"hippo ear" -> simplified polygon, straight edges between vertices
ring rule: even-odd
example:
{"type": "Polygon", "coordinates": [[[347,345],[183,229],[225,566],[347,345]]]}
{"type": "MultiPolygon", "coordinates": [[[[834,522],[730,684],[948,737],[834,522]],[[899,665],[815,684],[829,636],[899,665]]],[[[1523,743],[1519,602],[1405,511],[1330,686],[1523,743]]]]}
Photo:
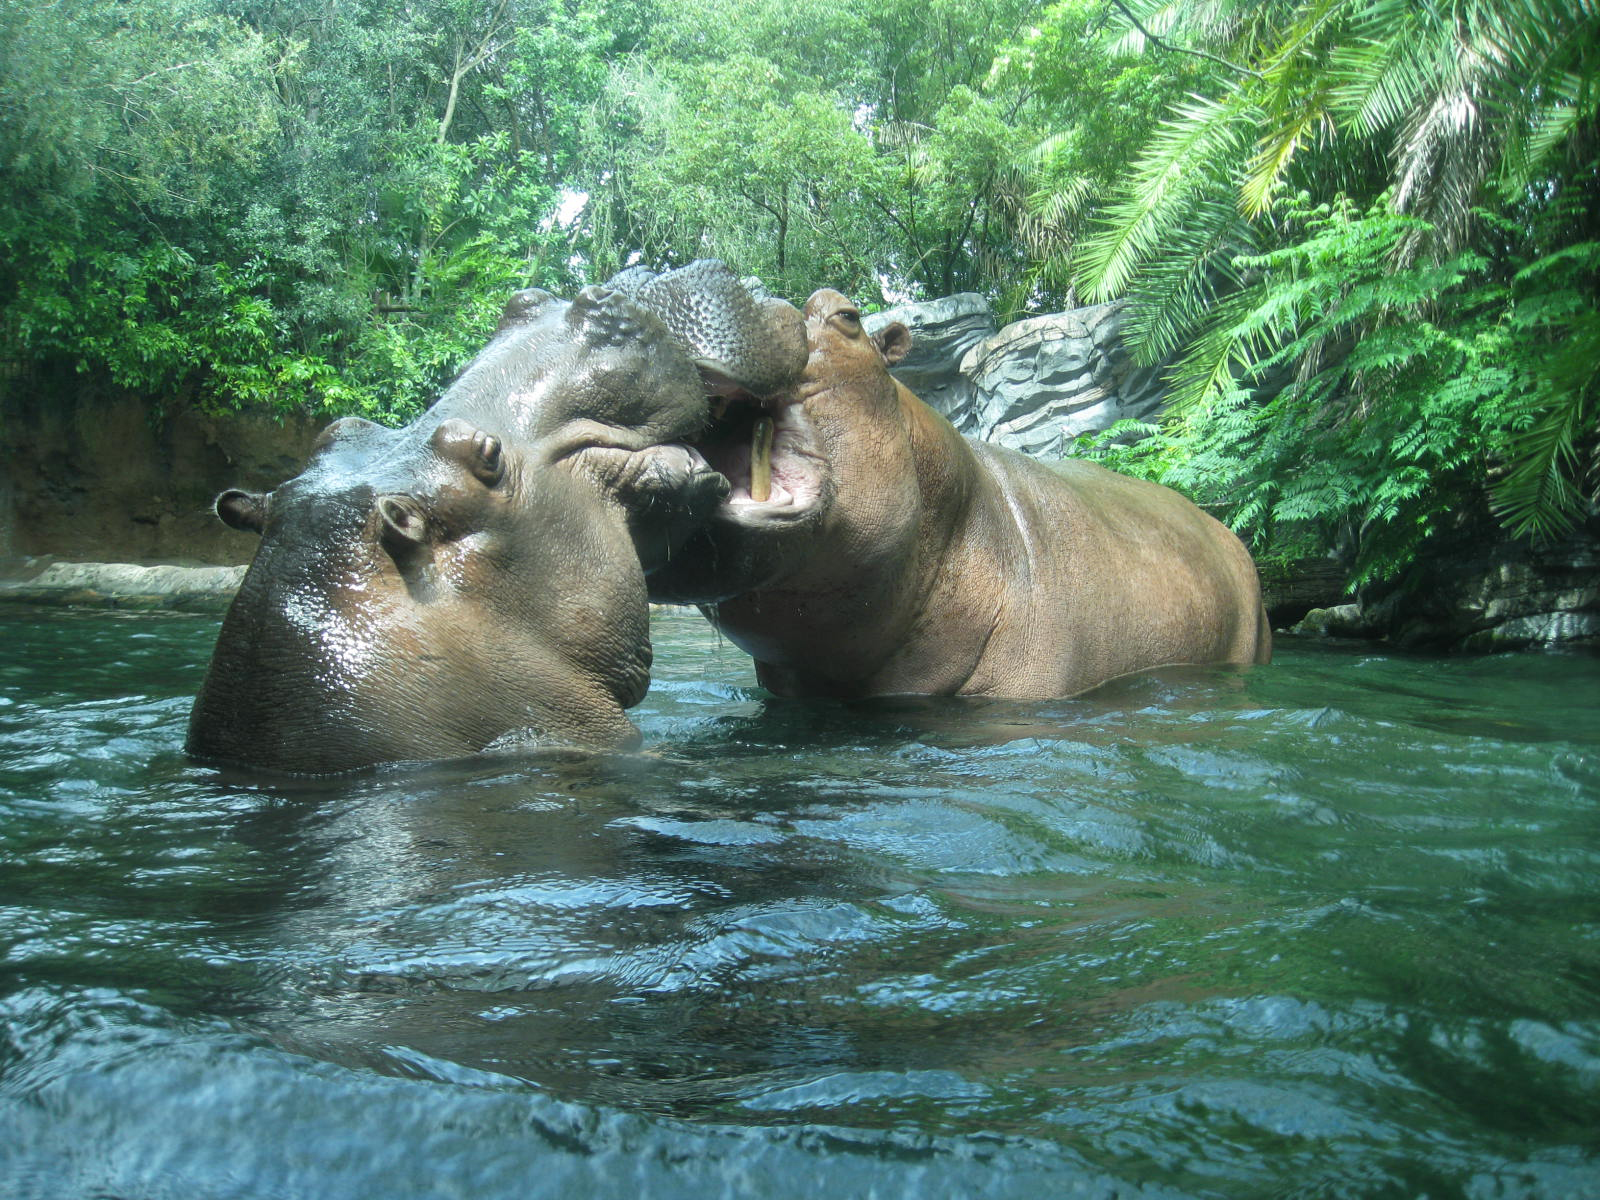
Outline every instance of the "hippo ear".
{"type": "Polygon", "coordinates": [[[219,518],[227,525],[237,530],[261,534],[264,528],[269,499],[269,494],[250,493],[237,489],[230,489],[221,493],[215,500],[214,507],[219,518]]]}
{"type": "Polygon", "coordinates": [[[443,460],[456,463],[488,487],[494,487],[500,483],[505,474],[505,460],[500,439],[460,418],[449,418],[437,427],[429,442],[435,454],[443,460]]]}
{"type": "Polygon", "coordinates": [[[376,503],[380,522],[380,539],[385,549],[396,562],[403,567],[417,562],[427,551],[429,534],[427,517],[422,505],[415,497],[402,493],[380,495],[376,503]]]}
{"type": "Polygon", "coordinates": [[[898,322],[893,322],[873,334],[873,339],[889,366],[894,366],[904,359],[911,349],[912,335],[906,326],[898,322]]]}

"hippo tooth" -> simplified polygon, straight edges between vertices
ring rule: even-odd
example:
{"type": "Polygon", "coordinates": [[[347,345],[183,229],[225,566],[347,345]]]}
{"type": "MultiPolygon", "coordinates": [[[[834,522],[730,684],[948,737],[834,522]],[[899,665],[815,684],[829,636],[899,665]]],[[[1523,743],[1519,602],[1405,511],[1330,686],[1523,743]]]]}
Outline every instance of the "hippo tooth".
{"type": "Polygon", "coordinates": [[[775,424],[770,416],[762,416],[755,421],[752,446],[750,492],[752,499],[758,502],[767,502],[771,496],[772,461],[771,457],[775,424]]]}

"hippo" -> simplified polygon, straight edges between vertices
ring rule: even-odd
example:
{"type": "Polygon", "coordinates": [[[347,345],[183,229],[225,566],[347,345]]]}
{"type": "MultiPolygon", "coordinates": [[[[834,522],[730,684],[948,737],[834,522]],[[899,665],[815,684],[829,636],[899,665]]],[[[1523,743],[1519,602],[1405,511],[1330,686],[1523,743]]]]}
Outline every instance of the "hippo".
{"type": "Polygon", "coordinates": [[[186,749],[197,759],[299,774],[337,773],[391,761],[451,758],[504,745],[631,749],[640,735],[625,713],[647,690],[651,658],[645,571],[663,564],[725,495],[729,484],[686,444],[707,422],[707,392],[760,386],[776,345],[786,345],[797,375],[805,355],[803,324],[795,313],[786,332],[756,321],[755,300],[723,266],[662,277],[649,294],[682,327],[676,335],[624,287],[586,287],[569,304],[535,288],[512,296],[494,337],[431,409],[406,428],[388,429],[355,417],[336,421],[319,435],[304,471],[267,494],[225,491],[215,504],[222,521],[262,539],[228,614],[190,718],[186,749]],[[730,327],[776,334],[758,358],[716,339],[730,327]],[[686,280],[698,306],[688,314],[672,301],[686,280]]]}
{"type": "Polygon", "coordinates": [[[852,698],[899,694],[960,695],[1037,699],[1073,696],[1117,676],[1163,665],[1266,662],[1271,641],[1253,560],[1234,533],[1173,490],[1077,460],[1047,466],[1010,450],[966,438],[889,374],[910,348],[910,332],[898,323],[868,335],[857,307],[835,290],[819,290],[803,306],[809,357],[798,383],[775,397],[739,396],[697,444],[712,467],[732,486],[711,519],[649,577],[650,595],[659,602],[697,604],[724,634],[753,658],[759,683],[778,696],[852,698]]]}

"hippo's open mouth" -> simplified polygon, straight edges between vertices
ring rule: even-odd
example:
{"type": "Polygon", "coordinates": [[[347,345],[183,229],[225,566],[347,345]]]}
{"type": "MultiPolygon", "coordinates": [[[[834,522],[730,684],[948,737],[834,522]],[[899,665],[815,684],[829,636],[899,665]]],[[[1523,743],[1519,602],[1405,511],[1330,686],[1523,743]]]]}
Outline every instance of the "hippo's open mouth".
{"type": "Polygon", "coordinates": [[[788,397],[760,398],[721,380],[708,382],[712,415],[707,430],[693,444],[713,469],[727,478],[732,488],[718,515],[741,521],[797,520],[810,515],[816,509],[826,475],[826,461],[800,402],[788,397]]]}

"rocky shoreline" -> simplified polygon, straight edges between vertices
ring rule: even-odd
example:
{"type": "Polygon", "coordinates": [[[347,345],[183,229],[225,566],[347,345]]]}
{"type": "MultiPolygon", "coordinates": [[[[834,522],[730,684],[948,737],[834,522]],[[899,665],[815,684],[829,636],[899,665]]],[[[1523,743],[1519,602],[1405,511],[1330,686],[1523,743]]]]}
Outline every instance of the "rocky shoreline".
{"type": "Polygon", "coordinates": [[[228,607],[244,576],[245,566],[146,565],[119,563],[73,562],[25,557],[0,566],[0,602],[144,611],[223,612],[228,607]]]}

